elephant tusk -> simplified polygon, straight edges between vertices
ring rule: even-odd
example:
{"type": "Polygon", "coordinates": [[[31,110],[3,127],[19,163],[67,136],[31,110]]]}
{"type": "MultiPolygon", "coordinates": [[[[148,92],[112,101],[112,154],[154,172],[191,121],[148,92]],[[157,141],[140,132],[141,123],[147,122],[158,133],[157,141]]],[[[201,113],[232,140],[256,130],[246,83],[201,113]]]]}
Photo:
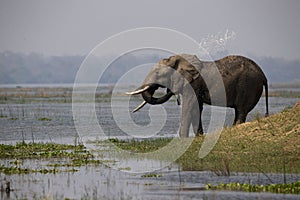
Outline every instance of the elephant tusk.
{"type": "Polygon", "coordinates": [[[130,92],[126,92],[127,95],[135,95],[140,94],[144,92],[150,88],[150,86],[145,86],[144,88],[134,91],[130,92]]]}
{"type": "Polygon", "coordinates": [[[132,111],[131,112],[133,113],[139,110],[147,104],[146,100],[145,102],[144,100],[141,104],[132,111]]]}

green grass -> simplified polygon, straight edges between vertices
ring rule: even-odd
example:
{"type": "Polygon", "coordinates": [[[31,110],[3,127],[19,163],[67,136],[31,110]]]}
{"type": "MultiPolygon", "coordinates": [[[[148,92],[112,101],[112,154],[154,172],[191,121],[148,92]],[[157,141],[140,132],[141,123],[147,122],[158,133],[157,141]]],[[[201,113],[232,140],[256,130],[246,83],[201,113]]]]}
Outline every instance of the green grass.
{"type": "Polygon", "coordinates": [[[284,184],[280,184],[260,185],[245,184],[235,183],[221,184],[214,186],[213,186],[209,184],[206,185],[206,189],[209,190],[226,190],[235,191],[254,192],[269,192],[274,193],[293,194],[300,194],[300,181],[291,183],[284,184]]]}
{"type": "Polygon", "coordinates": [[[0,159],[8,158],[17,159],[22,159],[45,158],[60,158],[73,156],[76,157],[82,157],[91,156],[85,149],[83,145],[69,145],[65,144],[45,143],[28,143],[22,142],[20,143],[15,144],[17,145],[12,145],[0,144],[0,159]]]}
{"type": "Polygon", "coordinates": [[[73,172],[78,171],[77,167],[90,164],[97,165],[102,163],[102,161],[94,159],[92,154],[85,150],[85,147],[82,145],[69,145],[65,144],[43,143],[26,143],[24,142],[13,145],[0,144],[0,159],[10,161],[5,164],[0,165],[0,172],[6,174],[17,174],[40,173],[50,173],[69,172],[73,172]],[[30,162],[31,160],[34,164],[34,160],[45,161],[47,164],[40,166],[24,167],[23,163],[25,160],[30,162]]]}
{"type": "Polygon", "coordinates": [[[163,176],[161,174],[151,173],[147,173],[149,174],[145,174],[140,177],[145,178],[158,178],[163,176]]]}
{"type": "Polygon", "coordinates": [[[74,172],[78,171],[77,169],[73,168],[65,169],[61,169],[57,167],[51,168],[34,169],[28,168],[24,168],[16,166],[7,167],[2,165],[0,165],[0,172],[2,173],[11,175],[12,174],[21,174],[38,173],[46,174],[50,173],[54,174],[64,172],[74,172]]]}
{"type": "Polygon", "coordinates": [[[152,152],[161,148],[162,147],[166,146],[172,139],[173,138],[166,138],[152,139],[137,141],[139,140],[131,140],[127,141],[123,140],[119,140],[114,138],[113,139],[109,139],[108,142],[110,142],[116,145],[120,148],[124,150],[130,151],[136,153],[141,153],[152,152]]]}
{"type": "Polygon", "coordinates": [[[51,121],[53,119],[45,117],[42,117],[37,119],[40,121],[51,121]]]}

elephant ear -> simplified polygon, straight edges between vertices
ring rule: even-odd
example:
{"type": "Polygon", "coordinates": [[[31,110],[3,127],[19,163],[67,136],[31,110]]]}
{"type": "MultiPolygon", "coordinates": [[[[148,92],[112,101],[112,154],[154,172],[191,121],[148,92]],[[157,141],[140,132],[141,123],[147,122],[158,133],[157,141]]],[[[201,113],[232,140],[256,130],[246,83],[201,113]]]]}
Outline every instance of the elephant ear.
{"type": "MultiPolygon", "coordinates": [[[[189,82],[191,82],[199,77],[200,74],[199,73],[197,69],[192,65],[190,61],[193,61],[189,58],[192,56],[192,59],[195,59],[196,56],[189,55],[185,54],[181,54],[183,55],[178,55],[172,56],[167,59],[163,59],[160,63],[168,66],[171,67],[176,70],[189,82]]],[[[198,58],[197,59],[198,61],[198,58]]]]}
{"type": "Polygon", "coordinates": [[[190,83],[194,80],[198,78],[200,75],[199,71],[197,70],[195,66],[190,63],[189,61],[182,57],[181,56],[181,60],[178,65],[178,72],[184,76],[186,80],[190,83]]]}
{"type": "Polygon", "coordinates": [[[164,59],[160,61],[160,65],[161,64],[171,67],[175,69],[177,69],[179,61],[180,61],[180,58],[177,56],[172,56],[167,59],[164,59]]]}

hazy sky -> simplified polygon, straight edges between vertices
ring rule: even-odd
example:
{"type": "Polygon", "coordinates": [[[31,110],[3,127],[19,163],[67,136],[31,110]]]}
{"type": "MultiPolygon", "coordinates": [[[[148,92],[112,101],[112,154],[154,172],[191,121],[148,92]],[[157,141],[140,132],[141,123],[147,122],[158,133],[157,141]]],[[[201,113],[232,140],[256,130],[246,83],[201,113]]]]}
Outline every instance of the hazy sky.
{"type": "Polygon", "coordinates": [[[170,28],[184,33],[199,41],[209,35],[215,35],[226,30],[235,31],[236,38],[228,43],[227,48],[234,53],[279,57],[290,59],[300,59],[300,0],[294,0],[209,0],[205,1],[195,0],[188,1],[178,0],[125,0],[119,1],[111,0],[105,1],[101,0],[97,1],[53,0],[37,1],[29,0],[20,1],[12,0],[0,0],[0,51],[9,51],[30,53],[35,52],[51,55],[60,55],[87,54],[99,43],[111,36],[125,30],[147,26],[170,28]]]}

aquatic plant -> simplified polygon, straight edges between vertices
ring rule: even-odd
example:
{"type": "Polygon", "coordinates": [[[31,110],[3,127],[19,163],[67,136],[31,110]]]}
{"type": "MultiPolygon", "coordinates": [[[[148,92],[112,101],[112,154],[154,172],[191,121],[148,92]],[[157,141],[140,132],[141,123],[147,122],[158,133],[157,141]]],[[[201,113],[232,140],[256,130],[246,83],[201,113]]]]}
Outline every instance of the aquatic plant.
{"type": "Polygon", "coordinates": [[[167,145],[173,138],[162,138],[152,139],[138,140],[134,139],[130,140],[120,140],[116,138],[112,138],[107,141],[108,142],[110,142],[116,145],[121,149],[133,152],[140,153],[151,152],[156,150],[167,145]]]}
{"type": "Polygon", "coordinates": [[[40,121],[51,121],[53,119],[45,117],[41,117],[37,119],[40,121]]]}
{"type": "Polygon", "coordinates": [[[54,173],[67,172],[74,172],[78,171],[78,170],[74,168],[62,169],[56,168],[58,167],[50,168],[34,169],[26,168],[16,167],[18,166],[5,167],[4,165],[0,165],[0,172],[6,174],[10,175],[13,174],[22,174],[37,173],[46,174],[51,173],[56,174],[54,173]]]}
{"type": "Polygon", "coordinates": [[[161,174],[151,173],[147,173],[149,174],[145,174],[140,177],[147,178],[155,178],[162,177],[162,175],[161,174]]]}
{"type": "Polygon", "coordinates": [[[300,181],[291,183],[284,184],[280,184],[260,185],[255,185],[243,183],[228,183],[226,184],[222,183],[218,185],[214,186],[210,184],[206,184],[206,189],[209,190],[226,190],[235,191],[254,192],[264,192],[281,193],[288,194],[286,193],[293,194],[300,194],[300,181]]]}
{"type": "Polygon", "coordinates": [[[93,155],[88,152],[83,145],[69,145],[65,144],[43,143],[28,143],[22,142],[12,145],[0,144],[0,159],[5,160],[12,160],[9,162],[5,162],[6,164],[0,165],[0,172],[7,174],[17,174],[40,173],[50,173],[69,172],[73,172],[77,171],[76,167],[92,164],[97,166],[103,162],[100,160],[94,159],[93,155]],[[36,168],[34,167],[23,167],[23,160],[46,160],[48,162],[41,167],[36,168]],[[57,163],[57,159],[60,161],[57,163]]]}

